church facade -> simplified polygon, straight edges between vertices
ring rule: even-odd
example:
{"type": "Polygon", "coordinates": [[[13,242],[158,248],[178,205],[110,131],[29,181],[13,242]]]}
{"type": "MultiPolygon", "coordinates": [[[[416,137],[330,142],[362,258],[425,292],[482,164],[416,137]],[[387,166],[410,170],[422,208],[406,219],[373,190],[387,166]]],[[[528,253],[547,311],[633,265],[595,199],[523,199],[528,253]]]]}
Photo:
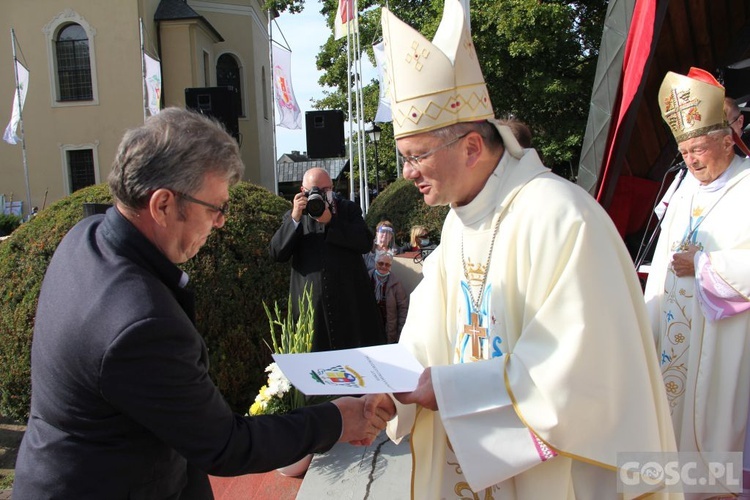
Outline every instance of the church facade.
{"type": "Polygon", "coordinates": [[[34,0],[4,0],[0,26],[0,119],[3,131],[10,118],[15,88],[11,31],[15,34],[17,59],[30,73],[22,119],[25,142],[12,145],[0,140],[0,194],[7,201],[21,202],[24,216],[33,207],[43,208],[85,186],[106,182],[115,152],[123,133],[149,116],[142,52],[161,63],[160,106],[196,107],[220,117],[238,140],[246,170],[244,179],[274,191],[273,103],[269,46],[268,14],[260,0],[213,1],[159,0],[34,0]]]}

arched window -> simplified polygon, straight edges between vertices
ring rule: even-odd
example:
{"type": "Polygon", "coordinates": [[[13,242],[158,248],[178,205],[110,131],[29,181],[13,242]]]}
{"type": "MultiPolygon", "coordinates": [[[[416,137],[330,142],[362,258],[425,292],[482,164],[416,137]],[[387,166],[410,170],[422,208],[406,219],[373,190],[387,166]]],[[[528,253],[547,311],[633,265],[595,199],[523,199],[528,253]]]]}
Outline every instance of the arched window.
{"type": "Polygon", "coordinates": [[[89,47],[89,39],[84,29],[78,24],[71,23],[63,27],[59,32],[55,42],[55,49],[59,94],[58,101],[74,101],[91,100],[93,96],[89,47]]]}
{"type": "Polygon", "coordinates": [[[217,80],[217,86],[222,87],[231,87],[234,91],[236,95],[235,104],[237,112],[237,116],[245,116],[242,104],[242,90],[239,64],[233,55],[225,53],[218,58],[216,70],[217,80]]]}

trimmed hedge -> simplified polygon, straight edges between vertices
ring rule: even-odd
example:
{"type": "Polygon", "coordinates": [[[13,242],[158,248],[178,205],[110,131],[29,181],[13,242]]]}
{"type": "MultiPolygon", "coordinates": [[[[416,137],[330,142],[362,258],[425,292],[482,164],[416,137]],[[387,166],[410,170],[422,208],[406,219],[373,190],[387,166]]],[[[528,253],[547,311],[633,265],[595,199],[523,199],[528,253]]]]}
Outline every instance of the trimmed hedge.
{"type": "Polygon", "coordinates": [[[4,214],[0,213],[0,236],[5,236],[9,235],[20,225],[22,220],[19,216],[11,214],[4,214]]]}
{"type": "Polygon", "coordinates": [[[411,228],[415,225],[425,226],[428,230],[431,242],[439,244],[443,222],[449,210],[448,206],[431,207],[424,203],[423,196],[413,182],[400,177],[398,180],[391,184],[373,200],[365,217],[368,227],[374,230],[379,221],[385,219],[389,220],[393,223],[395,230],[395,240],[398,245],[409,244],[411,228]]]}
{"type": "MultiPolygon", "coordinates": [[[[190,285],[196,292],[197,325],[209,348],[212,377],[233,409],[244,414],[265,379],[264,369],[271,359],[269,349],[264,342],[270,342],[270,332],[262,304],[285,300],[288,293],[289,266],[273,263],[268,256],[267,248],[271,237],[280,224],[283,213],[291,207],[288,202],[264,189],[247,183],[240,183],[230,190],[230,213],[223,229],[214,232],[198,255],[182,267],[190,276],[190,285]]],[[[30,404],[30,346],[39,291],[49,261],[60,241],[70,228],[82,218],[84,203],[112,203],[107,186],[103,184],[80,190],[54,204],[14,231],[11,237],[0,245],[0,367],[0,413],[19,421],[27,420],[30,404]]]]}

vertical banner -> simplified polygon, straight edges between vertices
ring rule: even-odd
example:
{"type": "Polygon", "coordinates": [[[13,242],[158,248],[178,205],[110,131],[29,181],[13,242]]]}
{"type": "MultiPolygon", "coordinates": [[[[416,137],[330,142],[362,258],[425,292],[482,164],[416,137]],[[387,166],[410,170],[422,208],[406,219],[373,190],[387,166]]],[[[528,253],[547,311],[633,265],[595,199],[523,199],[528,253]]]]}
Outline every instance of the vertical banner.
{"type": "Polygon", "coordinates": [[[14,145],[18,143],[21,139],[16,135],[16,131],[21,119],[21,111],[24,105],[26,97],[29,78],[29,72],[20,62],[15,60],[16,70],[18,77],[17,88],[14,89],[14,95],[12,113],[11,118],[6,128],[2,139],[9,144],[14,145]],[[19,93],[20,95],[20,104],[19,101],[19,93]]]}
{"type": "Polygon", "coordinates": [[[351,27],[353,33],[358,31],[358,25],[356,13],[354,11],[354,0],[339,0],[337,11],[334,20],[334,39],[337,40],[346,37],[351,27]]]}
{"type": "Polygon", "coordinates": [[[162,87],[162,82],[160,62],[152,58],[144,53],[145,71],[144,83],[147,91],[147,108],[152,116],[158,114],[160,110],[162,87]]]}
{"type": "Polygon", "coordinates": [[[273,44],[273,83],[274,87],[276,104],[279,111],[280,119],[278,126],[290,129],[302,129],[302,123],[301,112],[294,95],[291,79],[291,52],[273,44]]]}
{"type": "Polygon", "coordinates": [[[635,100],[642,98],[648,64],[654,55],[659,33],[668,2],[660,2],[656,0],[636,0],[624,51],[618,94],[612,109],[610,128],[602,165],[599,174],[599,187],[595,198],[605,206],[609,205],[620,173],[614,164],[622,164],[624,157],[624,149],[620,145],[629,143],[638,108],[632,105],[635,100]]]}
{"type": "Polygon", "coordinates": [[[377,66],[379,82],[379,102],[374,122],[388,122],[392,121],[392,114],[390,104],[390,80],[387,76],[386,58],[384,52],[384,43],[382,41],[373,46],[373,50],[377,66]]]}

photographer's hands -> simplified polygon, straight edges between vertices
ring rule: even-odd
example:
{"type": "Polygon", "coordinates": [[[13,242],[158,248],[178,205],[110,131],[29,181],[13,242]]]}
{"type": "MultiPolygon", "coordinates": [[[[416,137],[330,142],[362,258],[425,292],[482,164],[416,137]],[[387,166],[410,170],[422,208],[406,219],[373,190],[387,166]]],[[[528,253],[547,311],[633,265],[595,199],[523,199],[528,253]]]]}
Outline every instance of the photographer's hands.
{"type": "MultiPolygon", "coordinates": [[[[308,202],[308,197],[303,191],[295,195],[293,202],[293,206],[291,216],[295,223],[299,223],[305,212],[308,202]]],[[[332,217],[330,207],[327,203],[325,210],[319,217],[313,219],[325,225],[326,225],[331,221],[332,217]]]]}
{"type": "Polygon", "coordinates": [[[307,197],[304,192],[300,192],[295,195],[293,202],[293,206],[291,216],[297,224],[299,223],[304,213],[308,201],[307,197]]]}

